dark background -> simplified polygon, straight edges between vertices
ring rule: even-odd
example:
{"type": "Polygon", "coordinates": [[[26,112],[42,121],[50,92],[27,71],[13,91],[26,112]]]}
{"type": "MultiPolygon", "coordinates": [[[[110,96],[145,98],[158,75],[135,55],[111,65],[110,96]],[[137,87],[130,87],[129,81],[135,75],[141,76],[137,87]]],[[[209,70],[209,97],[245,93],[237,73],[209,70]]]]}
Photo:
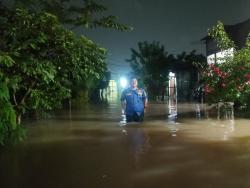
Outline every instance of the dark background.
{"type": "Polygon", "coordinates": [[[205,55],[205,45],[199,40],[207,34],[207,29],[216,24],[217,20],[221,20],[225,24],[235,24],[250,18],[250,0],[97,0],[110,10],[106,13],[118,16],[120,22],[130,25],[134,27],[134,31],[130,32],[120,32],[102,29],[87,30],[77,30],[77,33],[85,34],[88,37],[108,49],[108,65],[114,77],[123,75],[130,70],[129,64],[124,60],[130,58],[130,48],[136,48],[139,41],[146,41],[150,42],[154,41],[158,41],[165,46],[167,52],[177,54],[186,51],[188,52],[194,49],[205,55]]]}

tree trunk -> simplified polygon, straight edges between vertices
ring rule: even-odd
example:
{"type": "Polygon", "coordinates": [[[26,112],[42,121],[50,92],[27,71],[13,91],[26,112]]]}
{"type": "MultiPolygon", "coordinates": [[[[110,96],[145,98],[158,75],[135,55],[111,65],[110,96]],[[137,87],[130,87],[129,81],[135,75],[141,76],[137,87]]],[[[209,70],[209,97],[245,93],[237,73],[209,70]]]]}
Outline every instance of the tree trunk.
{"type": "Polygon", "coordinates": [[[17,117],[17,125],[20,125],[21,123],[21,119],[22,115],[20,114],[18,114],[17,117]]]}

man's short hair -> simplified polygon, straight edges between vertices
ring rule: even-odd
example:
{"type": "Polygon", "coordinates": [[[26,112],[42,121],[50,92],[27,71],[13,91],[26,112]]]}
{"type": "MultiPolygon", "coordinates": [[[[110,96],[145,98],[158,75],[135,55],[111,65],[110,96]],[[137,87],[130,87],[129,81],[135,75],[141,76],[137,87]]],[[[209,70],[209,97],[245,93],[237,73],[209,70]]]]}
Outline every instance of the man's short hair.
{"type": "Polygon", "coordinates": [[[130,77],[129,79],[129,83],[131,83],[134,79],[138,81],[138,78],[134,77],[130,77]]]}

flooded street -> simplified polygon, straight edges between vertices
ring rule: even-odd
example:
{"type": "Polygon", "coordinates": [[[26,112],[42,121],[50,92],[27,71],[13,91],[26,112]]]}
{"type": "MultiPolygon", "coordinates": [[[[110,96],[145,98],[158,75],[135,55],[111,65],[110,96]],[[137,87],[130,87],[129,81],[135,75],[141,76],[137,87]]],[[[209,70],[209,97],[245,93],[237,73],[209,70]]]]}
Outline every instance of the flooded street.
{"type": "Polygon", "coordinates": [[[28,137],[26,141],[12,148],[3,150],[0,154],[0,188],[7,188],[93,188],[161,188],[165,187],[178,188],[233,188],[237,187],[244,188],[250,188],[250,128],[249,119],[242,119],[230,117],[224,118],[218,118],[207,113],[205,105],[191,104],[184,104],[172,105],[159,103],[149,104],[145,117],[144,123],[124,125],[120,123],[121,119],[120,104],[116,103],[102,105],[89,105],[76,109],[72,109],[71,113],[67,111],[61,112],[51,119],[28,123],[28,137]]]}

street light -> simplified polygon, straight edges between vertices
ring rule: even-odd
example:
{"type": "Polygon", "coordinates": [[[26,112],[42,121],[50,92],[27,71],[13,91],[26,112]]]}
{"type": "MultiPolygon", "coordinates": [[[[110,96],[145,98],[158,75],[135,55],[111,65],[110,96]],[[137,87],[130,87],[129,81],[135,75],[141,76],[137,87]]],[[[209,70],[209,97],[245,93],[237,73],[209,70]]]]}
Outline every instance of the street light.
{"type": "Polygon", "coordinates": [[[120,79],[120,85],[122,88],[126,88],[128,84],[128,82],[126,78],[122,77],[120,79]]]}

